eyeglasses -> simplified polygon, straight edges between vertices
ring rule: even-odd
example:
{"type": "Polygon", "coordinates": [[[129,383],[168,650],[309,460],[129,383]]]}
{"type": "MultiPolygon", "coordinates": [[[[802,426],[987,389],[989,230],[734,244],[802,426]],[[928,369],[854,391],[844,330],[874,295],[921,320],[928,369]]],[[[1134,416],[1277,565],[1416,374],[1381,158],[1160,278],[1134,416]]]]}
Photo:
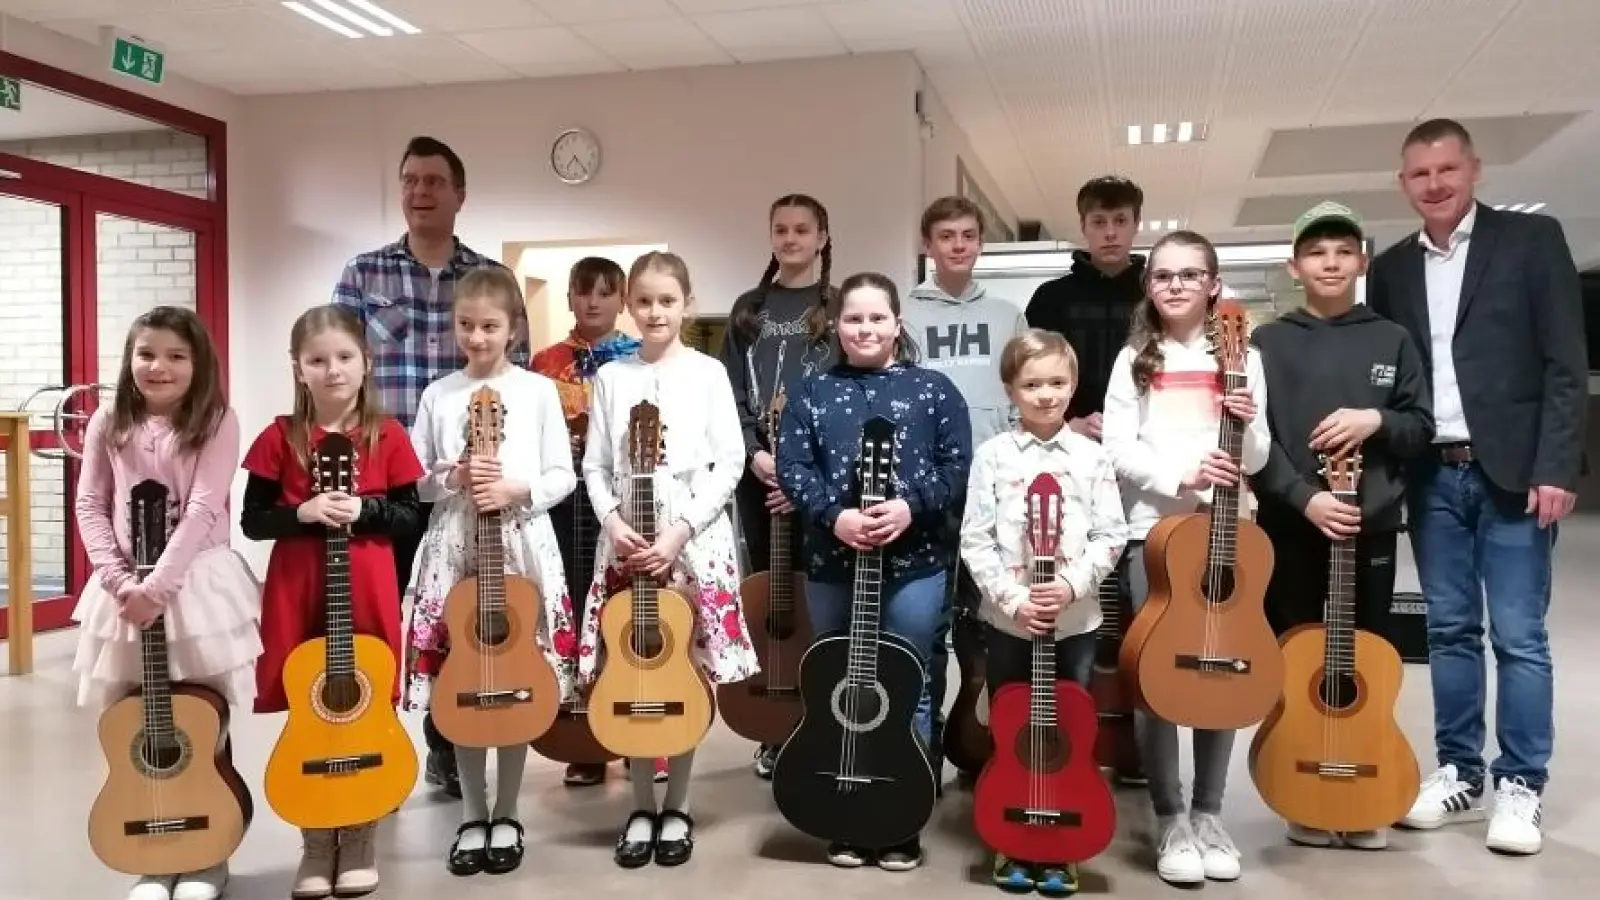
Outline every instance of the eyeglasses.
{"type": "Polygon", "coordinates": [[[1184,269],[1176,272],[1161,270],[1151,271],[1148,277],[1152,287],[1160,288],[1169,286],[1174,279],[1178,280],[1182,288],[1189,289],[1201,289],[1207,286],[1212,273],[1204,270],[1184,269]]]}

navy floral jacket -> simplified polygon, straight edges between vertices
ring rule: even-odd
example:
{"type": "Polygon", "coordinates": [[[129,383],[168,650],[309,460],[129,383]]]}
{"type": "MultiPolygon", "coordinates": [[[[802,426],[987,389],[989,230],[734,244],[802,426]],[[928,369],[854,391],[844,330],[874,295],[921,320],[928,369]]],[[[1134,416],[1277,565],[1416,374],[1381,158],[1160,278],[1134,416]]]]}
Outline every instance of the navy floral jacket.
{"type": "Polygon", "coordinates": [[[967,405],[951,381],[939,372],[898,363],[886,369],[866,370],[842,364],[803,380],[786,404],[781,420],[776,469],[781,487],[795,505],[805,527],[808,578],[821,583],[849,583],[855,554],[832,533],[834,523],[843,510],[857,508],[858,465],[861,429],[867,420],[880,414],[896,424],[896,463],[892,499],[905,499],[914,518],[906,531],[885,549],[885,581],[892,583],[920,577],[947,565],[952,552],[945,510],[957,508],[963,499],[972,452],[967,405]]]}

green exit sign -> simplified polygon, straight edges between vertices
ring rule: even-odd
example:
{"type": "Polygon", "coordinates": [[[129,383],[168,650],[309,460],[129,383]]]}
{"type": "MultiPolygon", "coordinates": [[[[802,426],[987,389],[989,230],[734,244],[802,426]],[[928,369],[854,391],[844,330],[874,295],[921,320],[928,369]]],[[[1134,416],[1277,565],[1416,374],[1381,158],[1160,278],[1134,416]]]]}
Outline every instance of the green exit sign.
{"type": "Polygon", "coordinates": [[[21,82],[15,78],[0,77],[0,109],[16,111],[21,111],[21,82]]]}
{"type": "Polygon", "coordinates": [[[155,85],[161,84],[164,74],[164,53],[119,35],[114,42],[111,64],[112,71],[155,85]]]}

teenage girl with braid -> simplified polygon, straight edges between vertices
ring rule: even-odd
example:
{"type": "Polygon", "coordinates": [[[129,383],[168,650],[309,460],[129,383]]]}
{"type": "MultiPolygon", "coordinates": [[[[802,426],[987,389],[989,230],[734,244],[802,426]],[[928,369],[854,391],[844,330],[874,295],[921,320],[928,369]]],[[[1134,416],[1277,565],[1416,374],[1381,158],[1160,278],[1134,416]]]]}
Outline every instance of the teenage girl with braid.
{"type": "MultiPolygon", "coordinates": [[[[772,253],[759,285],[735,300],[721,356],[733,389],[743,433],[746,467],[736,492],[737,510],[746,553],[746,573],[765,570],[769,559],[771,514],[793,512],[793,506],[778,487],[773,447],[768,446],[764,417],[776,393],[782,388],[790,396],[802,378],[826,370],[832,361],[826,308],[833,251],[827,211],[819,201],[805,194],[790,194],[777,199],[769,208],[769,232],[772,253]]],[[[779,746],[758,746],[753,767],[759,777],[770,779],[779,746]]],[[[796,567],[802,565],[799,541],[794,544],[796,567]]]]}

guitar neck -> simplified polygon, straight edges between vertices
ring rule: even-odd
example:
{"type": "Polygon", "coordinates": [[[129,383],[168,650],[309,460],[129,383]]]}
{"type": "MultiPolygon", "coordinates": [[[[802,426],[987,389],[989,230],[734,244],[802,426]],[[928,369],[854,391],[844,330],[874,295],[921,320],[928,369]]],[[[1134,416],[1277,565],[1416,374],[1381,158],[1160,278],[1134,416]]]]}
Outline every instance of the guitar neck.
{"type": "MultiPolygon", "coordinates": [[[[653,471],[637,473],[632,478],[630,526],[649,545],[654,545],[657,536],[656,509],[654,490],[653,471]]],[[[658,625],[658,583],[656,579],[642,572],[635,572],[631,579],[634,626],[641,629],[652,629],[658,625]]]]}
{"type": "MultiPolygon", "coordinates": [[[[1325,670],[1329,676],[1349,676],[1354,674],[1354,584],[1357,561],[1354,542],[1348,539],[1333,541],[1330,549],[1329,588],[1324,610],[1325,640],[1325,670]]],[[[1341,496],[1345,502],[1354,502],[1353,498],[1341,496]]]]}
{"type": "Polygon", "coordinates": [[[773,613],[782,614],[792,611],[796,600],[793,596],[792,519],[789,515],[773,514],[770,519],[769,574],[768,582],[769,606],[773,613]]]}
{"type": "Polygon", "coordinates": [[[1120,639],[1120,602],[1118,574],[1114,571],[1101,581],[1098,587],[1098,599],[1102,616],[1102,622],[1097,632],[1099,636],[1112,639],[1120,639]]]}
{"type": "MultiPolygon", "coordinates": [[[[1213,570],[1231,570],[1235,565],[1242,484],[1234,487],[1213,486],[1208,554],[1208,559],[1213,570]]],[[[1241,459],[1245,423],[1223,410],[1219,427],[1219,446],[1237,466],[1241,459]]],[[[1228,372],[1224,375],[1224,395],[1246,386],[1246,379],[1243,373],[1228,372]]]]}
{"type": "Polygon", "coordinates": [[[170,673],[164,616],[160,616],[140,631],[142,672],[141,678],[143,719],[147,739],[161,745],[169,744],[174,735],[174,721],[170,687],[170,673]]]}
{"type": "Polygon", "coordinates": [[[856,552],[856,560],[850,628],[847,679],[854,686],[863,687],[876,684],[876,674],[878,658],[877,643],[880,633],[883,554],[880,548],[856,552]]]}
{"type": "Polygon", "coordinates": [[[502,613],[506,610],[505,571],[502,523],[503,517],[501,510],[478,513],[477,520],[478,557],[477,562],[477,581],[478,603],[480,616],[502,613]]]}
{"type": "MultiPolygon", "coordinates": [[[[1036,728],[1055,728],[1057,721],[1056,695],[1054,687],[1056,678],[1055,651],[1055,637],[1053,633],[1046,635],[1033,635],[1032,640],[1030,707],[1030,722],[1036,728]]],[[[1056,579],[1057,567],[1055,558],[1034,558],[1031,569],[1031,586],[1043,586],[1049,584],[1056,579]]]]}
{"type": "Polygon", "coordinates": [[[325,601],[326,631],[325,672],[331,678],[348,678],[354,676],[355,671],[351,592],[349,566],[349,528],[343,526],[327,528],[325,536],[325,601]]]}

